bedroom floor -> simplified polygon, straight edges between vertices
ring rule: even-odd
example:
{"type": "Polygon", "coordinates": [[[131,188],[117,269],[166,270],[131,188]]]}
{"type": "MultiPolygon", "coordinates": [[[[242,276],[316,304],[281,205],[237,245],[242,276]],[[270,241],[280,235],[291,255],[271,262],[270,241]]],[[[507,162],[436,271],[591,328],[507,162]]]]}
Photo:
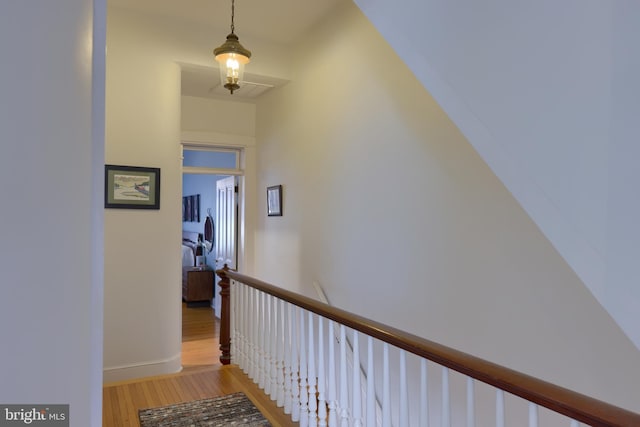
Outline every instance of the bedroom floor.
{"type": "Polygon", "coordinates": [[[182,364],[184,370],[214,365],[220,365],[219,359],[220,355],[218,336],[219,328],[219,321],[215,316],[211,307],[188,307],[183,301],[182,306],[182,364]]]}

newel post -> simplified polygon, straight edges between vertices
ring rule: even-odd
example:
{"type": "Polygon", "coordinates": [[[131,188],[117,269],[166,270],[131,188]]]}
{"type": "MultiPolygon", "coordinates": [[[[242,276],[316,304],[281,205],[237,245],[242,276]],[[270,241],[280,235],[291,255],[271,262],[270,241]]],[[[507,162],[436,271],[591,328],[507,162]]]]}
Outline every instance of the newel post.
{"type": "Polygon", "coordinates": [[[220,277],[219,285],[221,289],[220,293],[221,299],[220,331],[219,338],[219,348],[221,352],[220,361],[223,365],[229,365],[231,360],[230,347],[230,280],[226,273],[229,271],[228,265],[225,263],[223,269],[216,270],[216,274],[220,277]]]}

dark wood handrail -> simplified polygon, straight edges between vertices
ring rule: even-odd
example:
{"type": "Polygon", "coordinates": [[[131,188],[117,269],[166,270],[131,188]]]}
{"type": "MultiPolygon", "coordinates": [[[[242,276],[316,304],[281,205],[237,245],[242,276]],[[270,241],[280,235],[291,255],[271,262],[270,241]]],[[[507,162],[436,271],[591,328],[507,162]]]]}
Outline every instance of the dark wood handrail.
{"type": "Polygon", "coordinates": [[[354,314],[307,297],[230,270],[226,268],[216,271],[220,278],[222,302],[220,345],[223,354],[220,359],[224,365],[230,362],[230,345],[229,297],[230,278],[254,288],[370,336],[471,377],[586,424],[596,427],[640,427],[640,415],[630,411],[493,363],[381,323],[354,314]]]}

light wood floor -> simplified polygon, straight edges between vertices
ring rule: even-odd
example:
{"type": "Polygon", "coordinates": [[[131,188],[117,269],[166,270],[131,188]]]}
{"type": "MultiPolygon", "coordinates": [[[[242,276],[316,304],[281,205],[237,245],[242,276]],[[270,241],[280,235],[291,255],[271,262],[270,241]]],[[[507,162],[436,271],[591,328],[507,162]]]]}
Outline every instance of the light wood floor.
{"type": "Polygon", "coordinates": [[[183,301],[182,308],[182,365],[184,369],[189,369],[220,364],[219,359],[220,356],[218,336],[219,330],[219,321],[215,316],[211,307],[200,307],[188,308],[183,301]]]}
{"type": "Polygon", "coordinates": [[[221,366],[218,360],[219,354],[216,320],[210,308],[187,308],[183,303],[183,348],[182,359],[184,368],[181,373],[106,384],[103,388],[103,427],[115,427],[138,426],[138,410],[181,402],[219,396],[239,391],[243,391],[274,426],[298,426],[279,408],[236,366],[221,366]]]}

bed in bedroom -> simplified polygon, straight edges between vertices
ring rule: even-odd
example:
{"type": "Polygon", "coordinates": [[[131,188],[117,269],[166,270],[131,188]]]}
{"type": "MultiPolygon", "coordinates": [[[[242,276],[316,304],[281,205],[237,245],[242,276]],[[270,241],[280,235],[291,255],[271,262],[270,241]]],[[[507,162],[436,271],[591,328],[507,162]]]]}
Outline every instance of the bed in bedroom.
{"type": "Polygon", "coordinates": [[[198,250],[198,245],[199,233],[195,232],[185,231],[183,229],[182,236],[182,267],[194,267],[196,264],[196,258],[198,250]]]}

